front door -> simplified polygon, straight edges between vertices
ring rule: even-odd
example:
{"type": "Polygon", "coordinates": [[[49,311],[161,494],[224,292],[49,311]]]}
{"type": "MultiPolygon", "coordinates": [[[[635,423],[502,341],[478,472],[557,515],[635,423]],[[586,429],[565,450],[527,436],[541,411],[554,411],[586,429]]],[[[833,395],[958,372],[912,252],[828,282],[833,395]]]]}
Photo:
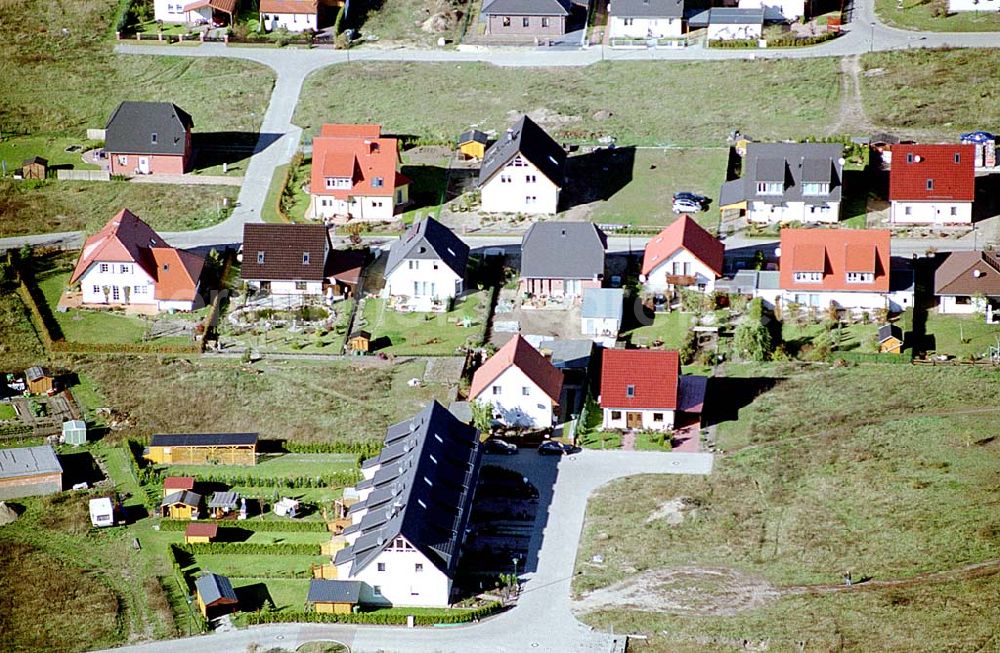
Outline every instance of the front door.
{"type": "Polygon", "coordinates": [[[627,428],[632,429],[642,429],[642,414],[639,412],[628,411],[626,415],[626,420],[627,428]]]}
{"type": "Polygon", "coordinates": [[[150,174],[149,157],[139,157],[138,162],[138,169],[141,174],[150,174]]]}

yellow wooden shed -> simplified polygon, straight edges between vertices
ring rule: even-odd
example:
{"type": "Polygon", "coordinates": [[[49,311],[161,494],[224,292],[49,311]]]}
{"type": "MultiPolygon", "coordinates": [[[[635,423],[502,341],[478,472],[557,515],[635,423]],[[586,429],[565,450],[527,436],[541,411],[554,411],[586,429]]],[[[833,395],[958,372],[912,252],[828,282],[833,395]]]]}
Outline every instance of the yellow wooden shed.
{"type": "Polygon", "coordinates": [[[488,137],[484,132],[474,129],[462,133],[458,139],[458,149],[464,158],[481,160],[484,156],[488,141],[488,137]]]}

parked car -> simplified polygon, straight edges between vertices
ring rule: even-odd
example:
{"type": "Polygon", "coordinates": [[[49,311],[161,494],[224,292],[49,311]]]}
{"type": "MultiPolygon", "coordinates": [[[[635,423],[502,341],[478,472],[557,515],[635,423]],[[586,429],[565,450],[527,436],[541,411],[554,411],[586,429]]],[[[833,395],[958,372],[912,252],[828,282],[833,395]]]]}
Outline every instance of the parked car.
{"type": "Polygon", "coordinates": [[[682,200],[691,201],[703,207],[709,202],[709,198],[705,196],[696,193],[684,191],[673,193],[673,201],[682,200]]]}
{"type": "Polygon", "coordinates": [[[537,451],[541,455],[567,455],[572,453],[576,450],[572,445],[566,444],[551,440],[546,440],[540,444],[537,451]]]}
{"type": "Polygon", "coordinates": [[[684,199],[675,199],[673,202],[673,213],[696,213],[702,211],[704,207],[700,204],[690,200],[684,199]]]}
{"type": "Polygon", "coordinates": [[[485,443],[485,453],[505,455],[513,455],[518,453],[518,447],[514,444],[498,438],[490,438],[485,443]]]}

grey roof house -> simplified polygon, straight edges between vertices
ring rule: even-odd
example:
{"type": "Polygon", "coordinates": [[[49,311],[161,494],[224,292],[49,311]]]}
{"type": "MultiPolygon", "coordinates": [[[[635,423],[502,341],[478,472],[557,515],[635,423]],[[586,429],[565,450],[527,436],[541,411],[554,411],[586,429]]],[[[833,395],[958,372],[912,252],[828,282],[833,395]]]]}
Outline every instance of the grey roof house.
{"type": "Polygon", "coordinates": [[[742,177],[726,182],[721,187],[719,206],[723,210],[744,210],[750,221],[775,223],[796,221],[804,223],[833,223],[839,220],[843,183],[843,146],[839,144],[815,143],[750,143],[742,162],[742,177]]]}
{"type": "Polygon", "coordinates": [[[539,222],[532,225],[522,239],[520,290],[533,296],[554,297],[581,297],[585,288],[601,288],[605,267],[606,235],[592,222],[539,222]]]}
{"type": "Polygon", "coordinates": [[[565,183],[566,154],[563,148],[537,124],[525,115],[501,136],[486,152],[480,169],[478,183],[481,191],[482,211],[489,212],[556,213],[560,192],[565,183]]]}
{"type": "Polygon", "coordinates": [[[194,124],[190,115],[172,103],[124,101],[113,112],[105,127],[105,150],[111,174],[181,174],[189,170],[192,152],[191,134],[194,124]]]}
{"type": "Polygon", "coordinates": [[[450,230],[432,217],[428,216],[423,220],[414,223],[390,248],[384,274],[386,282],[383,293],[391,297],[407,297],[412,299],[416,310],[430,310],[426,307],[419,308],[421,298],[437,300],[454,298],[464,292],[464,281],[470,248],[450,230]]]}
{"type": "Polygon", "coordinates": [[[482,458],[478,430],[462,422],[435,400],[413,418],[388,427],[381,453],[362,465],[363,480],[355,488],[361,500],[348,510],[353,524],[342,532],[349,545],[333,556],[339,579],[362,581],[360,603],[403,605],[446,606],[450,601],[451,588],[466,535],[482,458]],[[441,573],[428,573],[432,567],[441,573]]]}
{"type": "Polygon", "coordinates": [[[48,445],[42,446],[0,449],[0,499],[8,499],[56,493],[62,491],[62,476],[63,470],[52,447],[48,445]]]}
{"type": "Polygon", "coordinates": [[[680,37],[683,33],[684,0],[609,0],[609,37],[614,38],[653,38],[680,37]]]}
{"type": "Polygon", "coordinates": [[[487,37],[506,37],[514,40],[560,36],[566,33],[572,5],[568,0],[485,0],[481,13],[486,19],[486,28],[485,32],[487,37]]]}

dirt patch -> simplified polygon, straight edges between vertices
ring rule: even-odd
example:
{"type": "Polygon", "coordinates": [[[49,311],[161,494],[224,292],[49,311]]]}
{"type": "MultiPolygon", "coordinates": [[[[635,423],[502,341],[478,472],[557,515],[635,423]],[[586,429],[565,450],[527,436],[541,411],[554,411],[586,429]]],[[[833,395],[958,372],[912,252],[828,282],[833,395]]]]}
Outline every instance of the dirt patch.
{"type": "MultiPolygon", "coordinates": [[[[529,118],[544,128],[553,128],[582,121],[582,117],[573,115],[575,116],[564,115],[546,108],[542,107],[526,113],[529,118]]],[[[520,119],[521,113],[515,110],[512,110],[507,112],[510,123],[520,119]]]]}
{"type": "Polygon", "coordinates": [[[644,522],[648,524],[662,520],[671,525],[677,525],[681,524],[689,513],[693,516],[697,504],[690,497],[677,497],[663,502],[644,522]]]}
{"type": "Polygon", "coordinates": [[[697,616],[730,616],[765,605],[779,597],[779,590],[763,580],[732,569],[717,569],[691,567],[648,571],[605,588],[588,593],[574,603],[573,610],[579,613],[611,609],[623,609],[697,616]]]}

